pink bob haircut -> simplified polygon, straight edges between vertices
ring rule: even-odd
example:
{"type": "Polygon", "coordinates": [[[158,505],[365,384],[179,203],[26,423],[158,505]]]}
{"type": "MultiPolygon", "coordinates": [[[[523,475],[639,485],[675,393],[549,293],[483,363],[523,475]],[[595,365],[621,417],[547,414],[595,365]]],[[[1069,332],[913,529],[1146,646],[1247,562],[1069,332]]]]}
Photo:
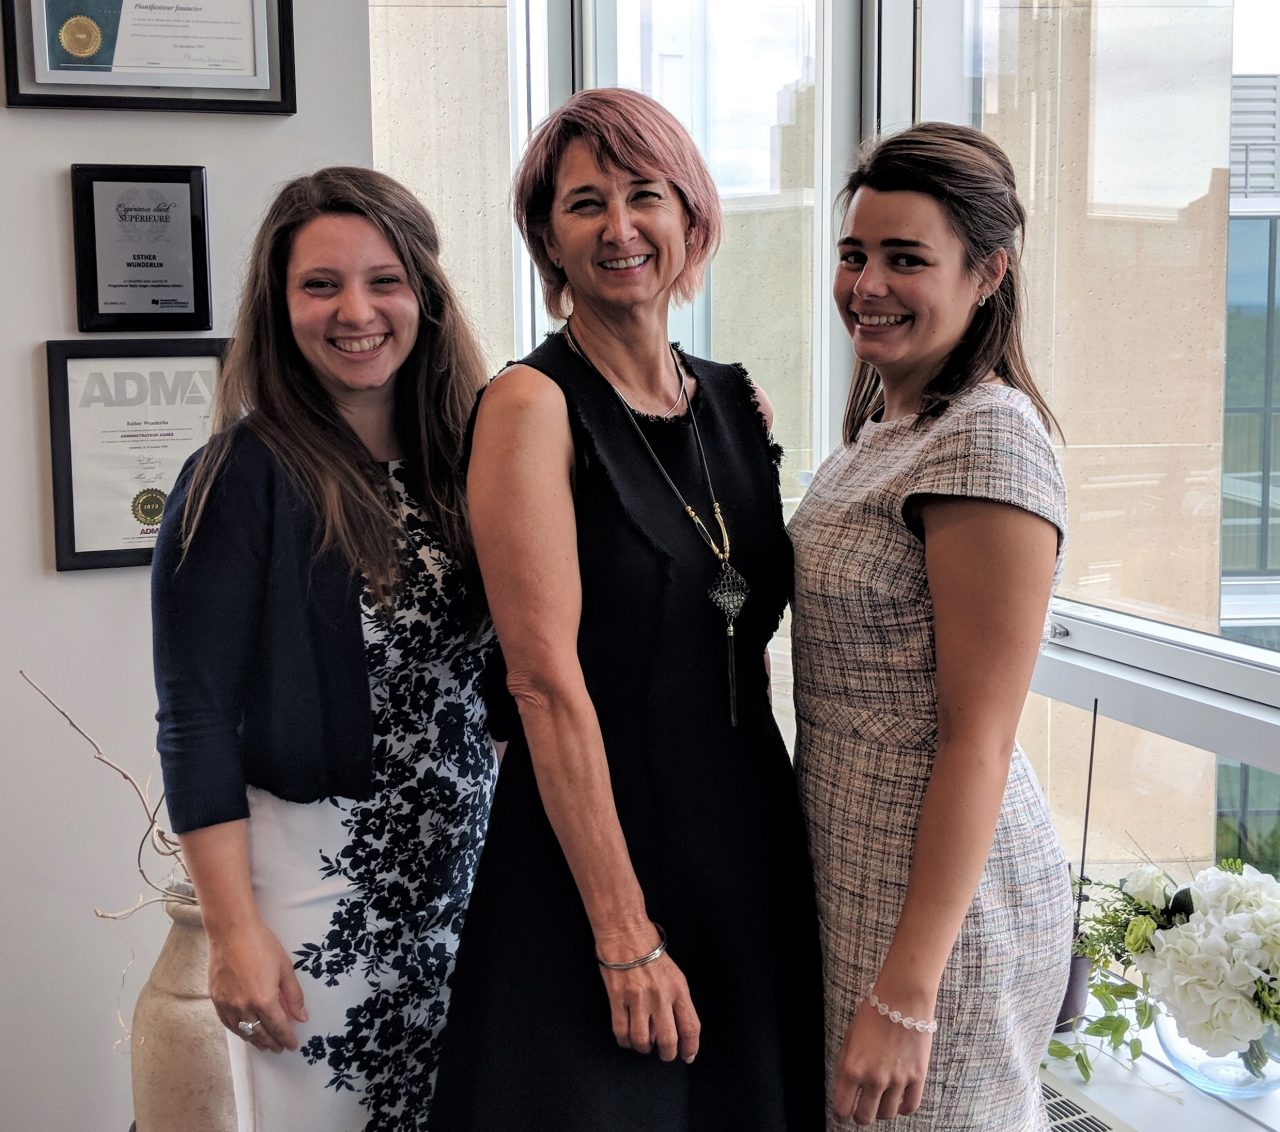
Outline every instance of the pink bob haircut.
{"type": "Polygon", "coordinates": [[[547,309],[554,318],[566,319],[572,307],[571,287],[563,271],[552,263],[543,240],[549,229],[556,178],[562,157],[570,143],[581,138],[601,167],[622,170],[640,177],[666,180],[678,191],[689,218],[686,264],[673,285],[677,303],[690,301],[702,284],[707,263],[719,245],[723,224],[718,194],[705,163],[687,131],[670,112],[649,96],[622,87],[584,90],[572,96],[536,128],[516,171],[512,189],[514,219],[540,274],[547,309]]]}

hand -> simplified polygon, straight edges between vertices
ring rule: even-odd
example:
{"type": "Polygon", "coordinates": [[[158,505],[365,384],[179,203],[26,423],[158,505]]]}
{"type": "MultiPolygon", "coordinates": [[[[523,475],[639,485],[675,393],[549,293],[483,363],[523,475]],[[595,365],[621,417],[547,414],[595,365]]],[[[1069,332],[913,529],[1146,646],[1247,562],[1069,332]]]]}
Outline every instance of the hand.
{"type": "Polygon", "coordinates": [[[882,1016],[865,1000],[859,1007],[847,1030],[837,1064],[834,1109],[839,1118],[851,1116],[858,1125],[869,1125],[876,1121],[914,1113],[919,1106],[929,1065],[933,1035],[910,1030],[882,1016]]]}
{"type": "MultiPolygon", "coordinates": [[[[700,1022],[693,1006],[685,977],[667,953],[642,966],[620,971],[600,968],[609,995],[613,1034],[620,1047],[647,1054],[656,1047],[661,1061],[672,1062],[678,1054],[685,1063],[693,1062],[699,1047],[700,1022]]],[[[615,961],[625,961],[651,950],[657,943],[656,933],[649,927],[650,943],[612,941],[606,946],[597,940],[599,956],[615,961]]],[[[642,939],[645,933],[628,933],[629,939],[642,939]]]]}
{"type": "Polygon", "coordinates": [[[224,933],[210,933],[208,983],[210,996],[220,1019],[231,1032],[258,1048],[278,1053],[285,1049],[296,1050],[299,1044],[293,1029],[293,1021],[305,1022],[307,1018],[302,992],[290,960],[276,937],[259,918],[246,925],[224,933]],[[240,1022],[258,1022],[262,1023],[255,1027],[252,1037],[247,1038],[237,1029],[240,1022]]]}

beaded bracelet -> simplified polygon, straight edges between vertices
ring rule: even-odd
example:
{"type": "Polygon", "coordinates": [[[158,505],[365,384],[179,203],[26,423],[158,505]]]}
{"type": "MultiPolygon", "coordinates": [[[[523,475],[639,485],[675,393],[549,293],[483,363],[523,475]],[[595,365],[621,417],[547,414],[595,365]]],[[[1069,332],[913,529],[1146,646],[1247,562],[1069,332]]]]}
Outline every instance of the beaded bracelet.
{"type": "Polygon", "coordinates": [[[917,1020],[903,1014],[897,1010],[892,1010],[877,997],[873,991],[866,996],[869,1004],[882,1016],[894,1023],[916,1032],[933,1034],[938,1030],[938,1023],[936,1019],[928,1021],[917,1020]]]}
{"type": "Polygon", "coordinates": [[[657,960],[665,951],[667,947],[667,936],[663,926],[655,922],[653,925],[659,934],[660,940],[657,946],[651,952],[631,961],[621,962],[611,962],[603,960],[597,955],[597,961],[603,969],[618,971],[629,970],[641,967],[657,960]]]}

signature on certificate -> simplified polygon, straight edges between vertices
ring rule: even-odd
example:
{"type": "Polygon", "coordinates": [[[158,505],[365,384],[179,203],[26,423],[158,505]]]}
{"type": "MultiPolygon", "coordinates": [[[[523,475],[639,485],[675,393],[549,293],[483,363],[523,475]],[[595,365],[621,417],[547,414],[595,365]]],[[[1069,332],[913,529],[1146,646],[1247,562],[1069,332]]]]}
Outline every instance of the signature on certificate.
{"type": "Polygon", "coordinates": [[[137,458],[138,470],[131,478],[136,482],[146,484],[154,484],[163,482],[164,478],[163,461],[158,457],[143,454],[139,454],[137,458]]]}

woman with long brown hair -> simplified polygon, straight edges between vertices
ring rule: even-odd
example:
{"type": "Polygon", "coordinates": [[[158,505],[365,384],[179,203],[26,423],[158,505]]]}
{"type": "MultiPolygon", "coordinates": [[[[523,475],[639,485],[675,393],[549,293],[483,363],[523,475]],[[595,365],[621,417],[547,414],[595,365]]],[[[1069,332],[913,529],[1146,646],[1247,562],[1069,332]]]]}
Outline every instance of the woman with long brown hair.
{"type": "Polygon", "coordinates": [[[210,997],[228,1030],[241,1129],[425,1127],[458,936],[484,832],[496,766],[479,685],[493,651],[472,569],[459,464],[467,415],[484,373],[479,349],[440,265],[435,223],[413,195],[388,177],[360,168],[329,168],[287,183],[272,203],[257,235],[234,338],[217,387],[212,440],[184,467],[166,510],[152,572],[160,751],[172,824],[183,846],[210,939],[210,997]]]}
{"type": "Polygon", "coordinates": [[[927,122],[882,139],[860,155],[845,188],[834,297],[858,359],[841,448],[822,465],[790,525],[797,564],[793,632],[798,737],[796,762],[815,866],[826,975],[829,1129],[882,1120],[894,1127],[953,1131],[1047,1127],[1036,1073],[1062,1000],[1070,954],[1072,907],[1067,867],[1042,794],[1015,736],[1062,559],[1066,518],[1062,476],[1048,434],[1053,420],[1028,370],[1021,343],[1019,252],[1025,221],[1008,158],[990,138],[968,127],[927,122]]]}

